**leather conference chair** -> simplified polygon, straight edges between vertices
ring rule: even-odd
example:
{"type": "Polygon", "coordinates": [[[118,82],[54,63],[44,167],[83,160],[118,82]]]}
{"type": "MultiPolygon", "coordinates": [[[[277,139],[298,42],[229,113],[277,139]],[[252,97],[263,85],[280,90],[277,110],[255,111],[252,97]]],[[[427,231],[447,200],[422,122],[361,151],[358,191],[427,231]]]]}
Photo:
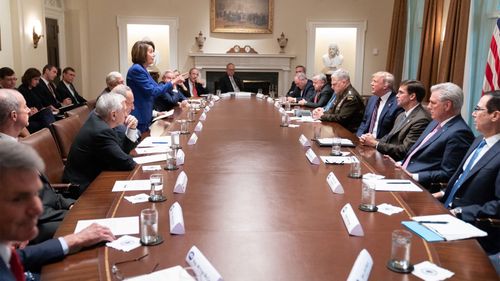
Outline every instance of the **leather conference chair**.
{"type": "Polygon", "coordinates": [[[97,99],[91,99],[93,100],[88,100],[87,103],[87,105],[89,108],[91,110],[95,109],[95,104],[96,106],[97,99]]]}
{"type": "Polygon", "coordinates": [[[78,133],[82,126],[81,120],[78,115],[73,115],[61,120],[55,122],[51,124],[51,128],[55,139],[58,145],[61,156],[64,163],[66,163],[66,160],[69,154],[70,149],[75,137],[78,133]]]}
{"type": "Polygon", "coordinates": [[[26,138],[20,139],[20,142],[31,146],[39,155],[45,163],[45,174],[53,188],[62,193],[70,195],[79,188],[71,183],[62,183],[62,179],[64,168],[63,161],[58,147],[52,134],[48,128],[45,128],[32,134],[26,138]]]}
{"type": "Polygon", "coordinates": [[[91,111],[89,107],[86,105],[84,105],[73,109],[66,112],[65,113],[66,117],[75,116],[73,115],[78,115],[82,125],[84,124],[88,117],[91,111]]]}

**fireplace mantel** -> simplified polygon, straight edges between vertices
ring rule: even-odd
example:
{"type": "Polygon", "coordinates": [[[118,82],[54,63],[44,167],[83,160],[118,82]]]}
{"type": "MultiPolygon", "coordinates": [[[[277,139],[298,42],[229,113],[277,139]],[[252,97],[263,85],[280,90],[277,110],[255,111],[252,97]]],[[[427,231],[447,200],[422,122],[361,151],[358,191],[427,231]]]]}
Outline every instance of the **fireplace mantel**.
{"type": "Polygon", "coordinates": [[[290,72],[292,68],[291,66],[291,62],[295,57],[295,55],[277,54],[249,54],[233,53],[227,54],[205,53],[190,53],[189,56],[193,57],[194,63],[194,67],[198,68],[201,72],[202,77],[206,77],[206,71],[224,71],[228,63],[233,63],[236,67],[236,71],[259,72],[277,72],[279,76],[278,81],[278,93],[282,94],[286,90],[288,85],[291,81],[290,72]]]}

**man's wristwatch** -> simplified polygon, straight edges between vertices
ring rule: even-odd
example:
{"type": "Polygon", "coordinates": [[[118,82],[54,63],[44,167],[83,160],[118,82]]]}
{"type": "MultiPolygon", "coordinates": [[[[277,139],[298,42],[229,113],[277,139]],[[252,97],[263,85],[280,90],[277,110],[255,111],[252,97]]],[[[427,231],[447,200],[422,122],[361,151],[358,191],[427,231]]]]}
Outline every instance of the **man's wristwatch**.
{"type": "Polygon", "coordinates": [[[461,207],[457,207],[453,209],[453,211],[456,217],[460,218],[462,213],[462,209],[461,207]]]}

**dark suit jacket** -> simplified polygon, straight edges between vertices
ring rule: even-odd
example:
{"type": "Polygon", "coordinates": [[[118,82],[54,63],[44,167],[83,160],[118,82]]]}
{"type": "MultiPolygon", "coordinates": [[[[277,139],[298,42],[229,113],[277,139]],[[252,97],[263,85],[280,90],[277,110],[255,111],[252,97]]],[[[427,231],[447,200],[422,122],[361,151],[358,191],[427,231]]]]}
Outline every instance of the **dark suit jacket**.
{"type": "Polygon", "coordinates": [[[141,132],[145,132],[149,130],[150,121],[151,123],[154,98],[160,95],[166,95],[168,91],[172,88],[172,84],[170,82],[165,84],[160,85],[156,82],[153,79],[146,69],[142,65],[134,64],[129,69],[127,75],[127,85],[131,88],[134,95],[134,103],[135,109],[130,113],[138,119],[138,128],[141,132]]]}
{"type": "MultiPolygon", "coordinates": [[[[21,84],[18,89],[18,90],[23,96],[26,101],[27,106],[30,108],[34,107],[40,110],[45,107],[43,102],[36,89],[37,88],[29,89],[27,85],[23,84],[21,84]]],[[[39,82],[43,84],[43,81],[39,82]]]]}
{"type": "Polygon", "coordinates": [[[137,165],[128,153],[137,145],[125,137],[122,143],[116,132],[111,128],[100,118],[95,114],[91,114],[75,138],[70,150],[64,172],[63,179],[66,182],[71,182],[80,186],[80,194],[83,193],[90,183],[98,176],[100,172],[107,170],[115,170],[122,171],[131,170],[137,165]]]}
{"type": "MultiPolygon", "coordinates": [[[[453,202],[453,207],[462,207],[462,213],[459,217],[465,221],[474,224],[476,218],[484,218],[488,217],[500,219],[500,141],[499,141],[484,154],[472,168],[465,178],[461,186],[455,194],[453,202]]],[[[482,229],[489,233],[487,237],[478,238],[478,240],[486,251],[491,254],[500,252],[500,228],[496,227],[485,227],[482,229]]],[[[483,137],[479,136],[473,143],[465,155],[457,170],[451,178],[442,201],[445,202],[454,184],[457,180],[462,172],[467,159],[479,144],[483,137]]]]}
{"type": "MultiPolygon", "coordinates": [[[[60,102],[53,96],[48,87],[42,79],[40,79],[40,81],[35,90],[42,102],[44,107],[46,107],[50,105],[54,106],[56,108],[60,108],[61,106],[60,102]]],[[[55,95],[56,93],[56,86],[51,82],[49,82],[52,87],[55,95]]]]}
{"type": "MultiPolygon", "coordinates": [[[[447,182],[455,172],[471,144],[474,139],[472,132],[461,116],[457,115],[449,121],[421,147],[415,153],[412,157],[406,169],[412,173],[418,173],[420,183],[428,188],[431,183],[447,182]]],[[[438,121],[431,121],[420,137],[410,149],[403,161],[418,147],[426,136],[433,131],[438,124],[438,121]]]]}
{"type": "Polygon", "coordinates": [[[187,98],[177,89],[174,92],[173,88],[172,90],[168,91],[166,95],[161,95],[157,96],[154,100],[154,107],[153,105],[154,110],[159,111],[167,111],[172,109],[177,106],[178,106],[178,102],[181,102],[187,98]]]}
{"type": "MultiPolygon", "coordinates": [[[[400,113],[404,111],[401,107],[398,107],[397,103],[396,92],[392,92],[387,100],[377,121],[378,126],[376,138],[379,139],[389,133],[393,126],[396,118],[400,113]]],[[[359,138],[362,134],[368,133],[370,127],[371,119],[374,110],[379,97],[374,95],[369,98],[364,114],[363,119],[358,129],[356,134],[359,138]]]]}
{"type": "Polygon", "coordinates": [[[314,97],[316,96],[316,92],[312,100],[313,101],[307,102],[304,104],[306,107],[316,108],[325,106],[328,102],[333,94],[333,90],[332,90],[330,85],[326,84],[325,84],[319,93],[318,99],[316,103],[314,101],[314,97]]]}
{"type": "Polygon", "coordinates": [[[65,99],[69,98],[71,99],[73,104],[81,104],[86,102],[86,98],[85,100],[82,96],[80,96],[73,85],[74,84],[70,84],[70,87],[72,87],[72,89],[76,97],[76,98],[72,95],[67,87],[62,80],[61,80],[57,86],[56,96],[60,103],[61,102],[65,99]]]}
{"type": "MultiPolygon", "coordinates": [[[[286,96],[288,97],[292,97],[294,94],[294,92],[296,88],[295,82],[293,80],[291,83],[290,89],[286,92],[286,96]]],[[[312,81],[311,82],[312,84],[312,81]]]]}
{"type": "Polygon", "coordinates": [[[308,102],[309,102],[313,101],[315,94],[315,92],[312,81],[308,79],[303,91],[298,87],[296,85],[292,94],[288,96],[296,98],[297,102],[303,99],[304,99],[308,102]]]}
{"type": "Polygon", "coordinates": [[[351,132],[356,132],[362,119],[364,111],[364,104],[361,97],[351,84],[342,93],[338,93],[334,104],[331,109],[325,112],[321,118],[321,121],[334,122],[338,123],[351,132]]]}
{"type": "MultiPolygon", "coordinates": [[[[25,271],[40,272],[42,266],[51,263],[55,262],[64,258],[64,253],[61,245],[58,239],[52,239],[47,241],[40,244],[27,246],[23,249],[17,251],[22,264],[23,264],[25,271]]],[[[16,281],[10,270],[1,258],[0,260],[0,281],[16,281]]]]}
{"type": "MultiPolygon", "coordinates": [[[[204,95],[208,94],[208,90],[206,88],[205,89],[201,83],[195,82],[195,86],[197,91],[198,96],[204,95]]],[[[189,79],[188,79],[184,81],[184,84],[187,90],[188,91],[185,91],[181,88],[180,87],[181,92],[184,96],[188,98],[192,96],[191,95],[189,91],[189,79]]]]}
{"type": "Polygon", "coordinates": [[[396,119],[393,129],[381,139],[377,147],[377,150],[382,153],[391,156],[394,160],[399,161],[403,159],[409,150],[421,135],[424,130],[431,120],[429,113],[419,104],[410,114],[406,119],[402,125],[398,125],[405,119],[405,112],[400,113],[396,119]]]}
{"type": "MultiPolygon", "coordinates": [[[[218,82],[219,89],[221,90],[221,93],[234,92],[234,90],[231,83],[228,75],[226,74],[220,78],[218,82]]],[[[240,91],[244,91],[244,86],[242,81],[239,77],[235,76],[233,76],[233,78],[240,91]]]]}
{"type": "Polygon", "coordinates": [[[43,188],[40,190],[39,195],[42,201],[43,207],[43,212],[38,221],[39,234],[35,239],[30,242],[34,243],[39,243],[51,238],[52,238],[59,224],[64,218],[70,206],[75,203],[75,200],[63,197],[62,195],[55,192],[45,176],[41,174],[40,178],[43,184],[43,188]]]}

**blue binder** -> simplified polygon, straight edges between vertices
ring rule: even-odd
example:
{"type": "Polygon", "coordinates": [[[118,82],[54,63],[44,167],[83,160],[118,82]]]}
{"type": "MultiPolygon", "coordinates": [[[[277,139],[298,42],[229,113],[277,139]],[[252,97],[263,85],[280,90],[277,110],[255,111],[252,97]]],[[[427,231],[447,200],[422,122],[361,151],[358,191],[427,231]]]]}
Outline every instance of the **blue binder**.
{"type": "Polygon", "coordinates": [[[443,237],[416,221],[402,221],[401,223],[410,230],[418,235],[428,242],[432,242],[447,241],[443,237]]]}

